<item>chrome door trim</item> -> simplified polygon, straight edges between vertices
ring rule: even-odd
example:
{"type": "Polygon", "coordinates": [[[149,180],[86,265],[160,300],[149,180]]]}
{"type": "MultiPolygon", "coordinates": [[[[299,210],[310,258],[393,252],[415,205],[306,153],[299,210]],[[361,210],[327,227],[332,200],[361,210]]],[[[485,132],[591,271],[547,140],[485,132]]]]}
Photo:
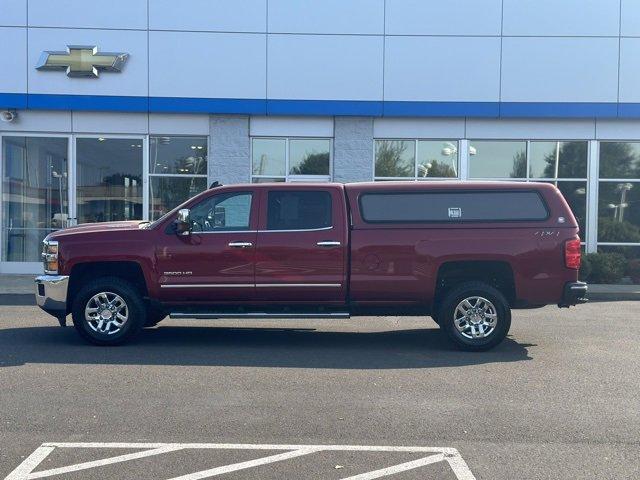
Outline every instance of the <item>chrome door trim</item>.
{"type": "Polygon", "coordinates": [[[252,288],[256,286],[253,284],[163,284],[159,286],[162,288],[252,288]]]}
{"type": "Polygon", "coordinates": [[[260,283],[255,286],[259,288],[263,288],[296,287],[301,287],[306,288],[306,287],[337,288],[341,288],[343,284],[337,283],[276,283],[260,283]]]}
{"type": "Polygon", "coordinates": [[[332,225],[328,227],[317,228],[311,229],[302,229],[280,230],[259,230],[256,232],[261,233],[281,233],[300,232],[304,232],[325,231],[330,230],[334,228],[332,225]]]}
{"type": "Polygon", "coordinates": [[[339,241],[320,241],[316,243],[317,246],[324,247],[328,247],[341,246],[341,242],[339,241]]]}
{"type": "Polygon", "coordinates": [[[261,288],[302,287],[304,288],[309,287],[332,288],[341,288],[343,284],[337,283],[261,283],[259,284],[161,284],[160,288],[251,288],[256,287],[261,288]]]}
{"type": "Polygon", "coordinates": [[[213,230],[209,231],[193,231],[192,233],[193,235],[210,234],[222,234],[226,233],[233,234],[256,233],[259,231],[255,230],[221,230],[215,231],[217,230],[213,230]]]}
{"type": "Polygon", "coordinates": [[[232,248],[238,248],[243,249],[250,248],[254,247],[252,242],[247,242],[235,241],[237,242],[232,242],[228,243],[228,246],[232,248]]]}

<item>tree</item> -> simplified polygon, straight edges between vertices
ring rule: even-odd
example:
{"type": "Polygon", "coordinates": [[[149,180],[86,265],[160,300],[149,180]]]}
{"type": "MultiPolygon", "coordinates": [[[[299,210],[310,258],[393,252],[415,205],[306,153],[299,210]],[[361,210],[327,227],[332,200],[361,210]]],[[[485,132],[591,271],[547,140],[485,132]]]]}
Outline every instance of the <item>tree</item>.
{"type": "Polygon", "coordinates": [[[558,173],[557,178],[587,178],[587,142],[560,142],[560,147],[556,153],[556,147],[543,158],[546,163],[543,176],[547,178],[555,178],[556,160],[558,161],[558,173]]]}
{"type": "Polygon", "coordinates": [[[376,149],[376,156],[375,175],[379,177],[413,177],[415,173],[413,161],[409,164],[404,156],[407,147],[405,142],[399,141],[384,141],[377,143],[376,149]]]}
{"type": "Polygon", "coordinates": [[[300,164],[291,168],[291,174],[300,175],[329,175],[329,153],[325,152],[319,153],[315,152],[307,153],[300,164]]]}
{"type": "Polygon", "coordinates": [[[510,174],[510,178],[526,178],[526,163],[527,165],[526,156],[526,152],[522,151],[518,151],[514,156],[513,161],[512,171],[510,174]]]}
{"type": "Polygon", "coordinates": [[[457,177],[456,173],[452,166],[444,162],[439,162],[436,160],[429,160],[426,164],[422,164],[426,170],[425,175],[418,175],[424,177],[457,177]],[[427,167],[428,164],[431,167],[427,167]]]}

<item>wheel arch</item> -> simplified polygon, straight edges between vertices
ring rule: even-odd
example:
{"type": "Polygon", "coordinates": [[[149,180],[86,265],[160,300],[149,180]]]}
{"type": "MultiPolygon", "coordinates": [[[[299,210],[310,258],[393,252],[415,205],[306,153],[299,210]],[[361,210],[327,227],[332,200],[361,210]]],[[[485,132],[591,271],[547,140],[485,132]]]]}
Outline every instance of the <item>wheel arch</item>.
{"type": "Polygon", "coordinates": [[[85,262],[76,264],[71,268],[69,286],[67,296],[67,305],[71,305],[75,296],[85,283],[95,278],[108,276],[115,277],[128,281],[136,288],[142,297],[148,297],[148,288],[142,267],[137,261],[102,261],[100,262],[85,262]]]}
{"type": "Polygon", "coordinates": [[[446,294],[453,288],[465,282],[472,281],[478,281],[486,283],[500,291],[511,305],[515,304],[516,300],[516,291],[514,270],[509,262],[504,260],[458,260],[443,262],[439,267],[437,273],[433,310],[437,311],[440,303],[446,294]]]}

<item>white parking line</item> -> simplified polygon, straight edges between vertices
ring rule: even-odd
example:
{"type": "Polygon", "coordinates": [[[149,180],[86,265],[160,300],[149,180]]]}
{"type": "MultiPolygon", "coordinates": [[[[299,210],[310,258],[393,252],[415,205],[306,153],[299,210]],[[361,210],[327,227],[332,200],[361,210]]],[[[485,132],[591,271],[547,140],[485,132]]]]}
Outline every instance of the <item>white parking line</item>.
{"type": "Polygon", "coordinates": [[[440,462],[447,462],[458,480],[475,480],[474,476],[464,460],[456,449],[447,447],[395,446],[326,445],[256,444],[191,443],[44,443],[39,447],[12,472],[4,480],[30,480],[99,467],[181,450],[282,450],[286,452],[247,461],[217,467],[172,478],[171,480],[198,480],[241,470],[269,464],[324,451],[401,452],[432,454],[423,458],[344,478],[343,480],[370,480],[388,476],[440,462]],[[68,449],[140,449],[141,451],[47,470],[33,471],[55,448],[68,449]]]}

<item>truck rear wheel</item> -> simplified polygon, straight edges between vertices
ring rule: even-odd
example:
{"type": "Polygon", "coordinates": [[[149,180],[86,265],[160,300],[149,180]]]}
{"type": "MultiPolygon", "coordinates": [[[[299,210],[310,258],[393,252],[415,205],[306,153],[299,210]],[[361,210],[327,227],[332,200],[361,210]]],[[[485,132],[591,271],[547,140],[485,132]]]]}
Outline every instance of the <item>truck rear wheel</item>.
{"type": "Polygon", "coordinates": [[[128,281],[115,277],[103,277],[92,281],[80,289],[73,301],[72,308],[72,316],[75,328],[85,340],[98,345],[115,345],[123,343],[138,334],[145,324],[146,320],[146,309],[141,297],[136,288],[128,281]]]}
{"type": "Polygon", "coordinates": [[[509,330],[511,322],[511,314],[508,302],[501,292],[488,284],[477,281],[469,281],[456,286],[446,294],[442,302],[437,316],[441,327],[458,347],[464,350],[475,351],[487,350],[499,344],[506,336],[509,330]]]}

